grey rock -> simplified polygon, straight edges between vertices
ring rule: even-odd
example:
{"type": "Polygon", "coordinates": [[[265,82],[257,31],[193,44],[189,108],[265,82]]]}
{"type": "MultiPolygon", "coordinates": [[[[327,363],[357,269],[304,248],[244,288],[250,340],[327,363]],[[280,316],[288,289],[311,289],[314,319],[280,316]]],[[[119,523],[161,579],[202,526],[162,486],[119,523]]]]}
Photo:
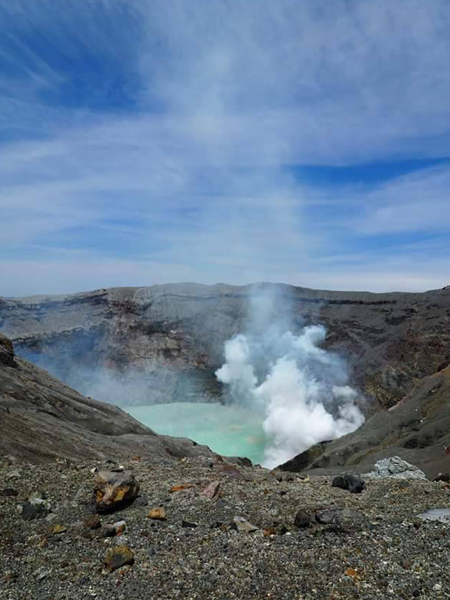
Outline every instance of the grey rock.
{"type": "Polygon", "coordinates": [[[444,523],[450,523],[450,509],[446,508],[440,508],[436,509],[431,509],[419,515],[419,518],[425,521],[436,521],[444,523]]]}
{"type": "Polygon", "coordinates": [[[118,535],[124,532],[126,528],[126,521],[125,523],[124,519],[113,524],[109,524],[104,527],[102,531],[105,538],[106,537],[113,537],[118,535]]]}
{"type": "Polygon", "coordinates": [[[145,496],[138,496],[133,502],[131,506],[134,508],[138,508],[147,506],[148,504],[148,498],[145,496]]]}
{"type": "Polygon", "coordinates": [[[345,509],[329,509],[317,511],[315,516],[317,523],[324,525],[334,525],[347,528],[356,526],[362,524],[365,520],[364,515],[358,511],[344,508],[345,509]]]}
{"type": "Polygon", "coordinates": [[[249,533],[257,531],[260,528],[252,524],[243,517],[239,516],[235,516],[232,520],[231,527],[241,533],[249,533]]]}
{"type": "Polygon", "coordinates": [[[15,489],[11,488],[5,488],[0,490],[0,497],[15,497],[19,494],[18,493],[15,489]]]}
{"type": "Polygon", "coordinates": [[[299,510],[295,515],[294,524],[296,526],[299,528],[305,528],[309,526],[311,519],[311,518],[310,514],[303,510],[299,510]]]}
{"type": "Polygon", "coordinates": [[[332,483],[332,487],[335,487],[350,491],[352,493],[360,493],[364,490],[365,486],[365,481],[358,477],[351,474],[345,474],[333,478],[332,483]]]}
{"type": "Polygon", "coordinates": [[[34,575],[37,581],[41,581],[48,577],[51,573],[51,571],[50,571],[44,567],[42,567],[40,568],[34,572],[34,575]]]}
{"type": "Polygon", "coordinates": [[[296,477],[296,475],[295,474],[288,471],[284,471],[279,469],[275,469],[271,472],[278,482],[285,482],[294,481],[296,477]]]}
{"type": "Polygon", "coordinates": [[[183,519],[181,523],[181,526],[184,528],[196,528],[198,527],[198,523],[194,523],[194,522],[183,519]]]}
{"type": "Polygon", "coordinates": [[[397,456],[387,458],[379,461],[374,465],[374,469],[369,473],[366,474],[366,477],[377,478],[410,479],[417,479],[426,480],[426,475],[422,470],[397,456]]]}
{"type": "Polygon", "coordinates": [[[21,513],[23,520],[28,521],[45,518],[49,513],[49,508],[48,504],[44,498],[38,497],[30,497],[29,500],[22,504],[21,509],[21,513]]]}

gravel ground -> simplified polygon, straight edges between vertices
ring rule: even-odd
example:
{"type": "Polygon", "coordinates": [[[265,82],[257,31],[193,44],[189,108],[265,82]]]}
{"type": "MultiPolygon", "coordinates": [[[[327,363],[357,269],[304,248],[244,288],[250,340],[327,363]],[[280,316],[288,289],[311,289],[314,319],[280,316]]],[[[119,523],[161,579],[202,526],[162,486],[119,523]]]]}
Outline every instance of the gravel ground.
{"type": "Polygon", "coordinates": [[[0,600],[48,600],[105,598],[109,600],[170,599],[215,599],[222,600],[258,598],[307,599],[450,598],[450,572],[448,568],[450,549],[450,523],[421,521],[419,514],[429,509],[450,508],[449,484],[424,481],[368,480],[365,491],[358,495],[332,486],[330,477],[293,477],[291,481],[279,481],[266,469],[228,466],[205,457],[172,461],[128,460],[122,464],[132,470],[146,499],[112,514],[100,515],[101,528],[88,530],[82,523],[90,516],[94,470],[112,466],[97,462],[67,463],[33,466],[0,459],[0,600]],[[22,504],[35,492],[43,492],[50,511],[46,517],[26,521],[20,512],[22,504]],[[134,563],[111,572],[105,565],[105,553],[116,546],[126,546],[134,553],[134,563]],[[231,524],[235,516],[243,517],[258,529],[250,533],[237,531],[231,524]],[[106,525],[125,520],[125,530],[117,536],[105,537],[106,525]],[[221,482],[218,494],[211,500],[201,492],[213,481],[221,482]],[[151,509],[165,508],[166,521],[148,518],[151,509]],[[293,523],[299,510],[306,511],[300,528],[293,523]],[[180,484],[193,485],[172,493],[172,487],[180,484]]]}

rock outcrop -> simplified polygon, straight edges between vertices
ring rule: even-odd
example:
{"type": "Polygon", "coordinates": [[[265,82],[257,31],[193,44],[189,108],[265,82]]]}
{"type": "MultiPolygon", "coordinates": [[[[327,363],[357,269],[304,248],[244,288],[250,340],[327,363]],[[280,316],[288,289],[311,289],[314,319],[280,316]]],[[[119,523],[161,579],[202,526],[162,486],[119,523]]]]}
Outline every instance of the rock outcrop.
{"type": "Polygon", "coordinates": [[[12,343],[3,336],[0,341],[0,456],[5,455],[22,458],[34,463],[57,459],[91,458],[110,459],[123,456],[152,456],[168,460],[178,457],[203,455],[214,456],[210,450],[189,440],[158,435],[115,406],[95,401],[85,397],[63,384],[41,369],[21,359],[15,358],[12,343]]]}
{"type": "Polygon", "coordinates": [[[375,463],[374,468],[371,472],[366,474],[367,477],[382,479],[388,478],[405,480],[418,479],[426,479],[426,474],[417,467],[398,457],[392,457],[380,460],[375,463]]]}
{"type": "Polygon", "coordinates": [[[353,383],[371,401],[366,405],[369,414],[379,406],[391,407],[404,397],[423,377],[433,374],[450,364],[450,288],[422,293],[372,293],[319,291],[284,285],[267,284],[239,287],[224,285],[173,284],[139,288],[114,288],[63,296],[43,296],[18,299],[0,299],[0,329],[14,341],[17,353],[43,365],[65,382],[82,390],[95,388],[94,373],[105,372],[133,382],[142,374],[142,386],[125,387],[123,403],[147,404],[150,397],[153,402],[217,399],[222,392],[213,374],[223,361],[223,344],[230,336],[245,329],[248,321],[249,299],[256,294],[276,296],[273,318],[287,318],[293,331],[298,331],[305,323],[324,324],[328,331],[326,346],[342,355],[350,365],[353,383]]]}
{"type": "Polygon", "coordinates": [[[13,345],[11,341],[6,337],[0,333],[0,365],[13,367],[17,366],[15,358],[13,345]]]}

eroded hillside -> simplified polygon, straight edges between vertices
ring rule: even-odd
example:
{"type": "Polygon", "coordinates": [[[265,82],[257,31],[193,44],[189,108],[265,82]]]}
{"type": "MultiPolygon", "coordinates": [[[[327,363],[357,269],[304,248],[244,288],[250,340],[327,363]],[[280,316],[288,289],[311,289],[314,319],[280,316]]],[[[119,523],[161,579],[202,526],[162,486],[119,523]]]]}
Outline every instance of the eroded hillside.
{"type": "Polygon", "coordinates": [[[217,399],[221,392],[213,372],[222,364],[224,343],[230,336],[244,330],[248,323],[249,299],[256,294],[276,295],[273,318],[284,318],[295,333],[305,324],[324,324],[328,331],[326,346],[344,357],[350,367],[352,383],[370,400],[366,409],[369,414],[380,405],[391,407],[408,393],[420,379],[438,372],[450,363],[450,288],[417,294],[405,293],[374,294],[359,292],[331,292],[268,284],[255,286],[236,287],[224,285],[206,286],[191,284],[176,284],[139,288],[113,288],[72,295],[0,300],[0,328],[14,341],[18,354],[26,356],[49,368],[62,379],[79,388],[81,379],[89,390],[90,377],[95,390],[95,373],[106,373],[140,383],[138,388],[125,388],[124,404],[176,400],[217,399]]]}

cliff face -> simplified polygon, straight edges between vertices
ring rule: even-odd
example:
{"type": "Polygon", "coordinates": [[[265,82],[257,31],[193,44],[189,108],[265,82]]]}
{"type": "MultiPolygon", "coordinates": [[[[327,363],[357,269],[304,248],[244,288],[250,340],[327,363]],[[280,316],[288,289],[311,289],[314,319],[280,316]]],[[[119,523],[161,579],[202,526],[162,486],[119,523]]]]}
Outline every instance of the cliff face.
{"type": "Polygon", "coordinates": [[[450,288],[415,294],[399,293],[381,294],[319,291],[287,286],[265,285],[238,287],[224,285],[208,286],[189,284],[176,284],[139,288],[116,288],[72,295],[0,300],[0,329],[13,340],[18,354],[42,363],[65,381],[78,386],[80,372],[88,390],[93,373],[101,371],[131,382],[138,377],[143,385],[123,403],[145,403],[217,398],[221,391],[213,373],[222,363],[223,344],[231,336],[245,329],[248,323],[249,299],[256,294],[276,295],[272,318],[287,317],[294,332],[306,324],[324,324],[328,331],[326,346],[342,355],[350,366],[352,383],[369,398],[368,413],[380,406],[391,407],[408,393],[420,379],[437,372],[450,363],[450,288]]]}
{"type": "Polygon", "coordinates": [[[86,398],[52,377],[45,371],[14,356],[13,344],[6,338],[0,335],[0,456],[9,455],[26,459],[32,462],[42,462],[57,458],[75,459],[86,458],[110,459],[137,456],[169,460],[173,457],[212,455],[210,450],[189,440],[160,436],[141,424],[117,407],[86,398]]]}
{"type": "Polygon", "coordinates": [[[12,342],[6,337],[0,334],[0,366],[8,366],[13,367],[17,366],[12,342]]]}

